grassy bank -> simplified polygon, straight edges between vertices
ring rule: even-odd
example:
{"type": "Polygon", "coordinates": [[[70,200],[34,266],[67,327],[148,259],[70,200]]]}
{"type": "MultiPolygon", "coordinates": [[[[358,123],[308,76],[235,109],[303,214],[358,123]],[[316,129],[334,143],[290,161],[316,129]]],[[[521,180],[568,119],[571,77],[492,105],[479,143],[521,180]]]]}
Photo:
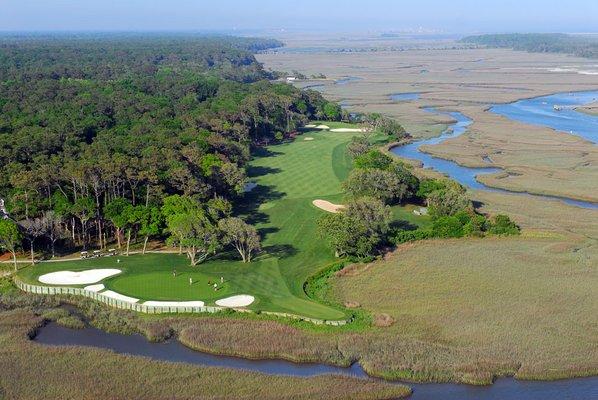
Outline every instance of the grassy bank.
{"type": "Polygon", "coordinates": [[[577,107],[576,110],[577,111],[594,116],[598,116],[598,102],[594,102],[594,103],[586,105],[587,106],[577,107]]]}
{"type": "Polygon", "coordinates": [[[390,327],[342,328],[319,327],[264,319],[260,316],[237,315],[192,317],[144,316],[103,307],[89,300],[74,299],[97,327],[107,330],[127,333],[140,332],[155,341],[174,335],[188,347],[207,352],[251,358],[279,358],[300,362],[318,362],[346,366],[357,360],[370,375],[384,378],[417,381],[454,381],[475,384],[490,384],[497,376],[512,375],[522,379],[555,379],[596,374],[598,355],[593,344],[596,333],[594,318],[597,311],[593,300],[597,277],[589,263],[597,254],[593,245],[573,252],[575,245],[567,246],[559,237],[530,237],[431,241],[405,245],[385,260],[365,265],[357,265],[332,274],[331,280],[319,282],[315,289],[318,295],[326,295],[331,303],[351,302],[359,307],[354,311],[375,317],[381,314],[389,315],[394,322],[390,327]],[[587,261],[582,264],[575,258],[582,257],[587,261]]]}
{"type": "Polygon", "coordinates": [[[306,379],[265,375],[221,368],[198,367],[182,364],[152,361],[146,358],[120,355],[107,351],[78,347],[44,347],[29,340],[28,335],[40,325],[41,319],[29,311],[15,310],[0,313],[0,367],[3,372],[0,376],[0,393],[4,399],[63,398],[91,399],[105,398],[140,399],[254,399],[310,399],[319,398],[342,399],[387,399],[405,396],[409,393],[408,387],[385,384],[381,382],[334,376],[323,376],[306,379]]]}

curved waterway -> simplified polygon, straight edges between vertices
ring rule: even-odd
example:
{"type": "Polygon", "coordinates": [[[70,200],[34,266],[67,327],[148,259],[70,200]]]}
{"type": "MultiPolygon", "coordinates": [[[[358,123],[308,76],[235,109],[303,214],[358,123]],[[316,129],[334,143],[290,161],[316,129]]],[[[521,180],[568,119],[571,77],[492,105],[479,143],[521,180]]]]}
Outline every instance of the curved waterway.
{"type": "MultiPolygon", "coordinates": [[[[494,188],[484,185],[475,178],[480,175],[502,172],[502,169],[493,167],[475,168],[462,166],[452,161],[435,157],[419,150],[421,146],[438,144],[449,138],[459,136],[464,133],[473,121],[460,112],[444,112],[431,108],[424,108],[429,112],[451,116],[456,122],[449,126],[440,136],[429,139],[420,140],[392,148],[390,152],[401,157],[419,160],[423,163],[424,168],[431,168],[445,174],[465,186],[474,189],[534,197],[552,200],[558,200],[577,207],[593,209],[598,209],[598,203],[589,202],[561,197],[509,191],[504,189],[494,188]]],[[[557,113],[565,112],[571,118],[576,117],[575,132],[581,135],[598,137],[598,130],[593,131],[594,123],[598,123],[598,118],[586,115],[570,109],[553,110],[554,104],[550,104],[551,113],[546,107],[549,101],[560,99],[559,105],[564,106],[566,98],[570,107],[591,103],[598,92],[583,92],[570,95],[556,95],[526,100],[508,105],[496,106],[492,108],[493,112],[500,110],[502,115],[524,122],[529,122],[533,120],[535,124],[546,126],[556,129],[573,126],[573,122],[568,119],[563,120],[563,116],[557,113]],[[529,110],[533,116],[526,116],[530,120],[516,119],[526,114],[520,110],[529,110]],[[543,113],[547,115],[546,121],[539,117],[543,113]],[[539,104],[538,109],[534,108],[532,104],[539,104]]],[[[485,161],[491,162],[490,158],[485,161]]]]}
{"type": "Polygon", "coordinates": [[[531,124],[548,127],[560,132],[579,136],[593,143],[598,143],[598,117],[576,111],[575,108],[598,101],[598,91],[586,91],[582,92],[561,93],[552,95],[521,100],[513,103],[492,106],[490,111],[516,121],[531,124]]]}
{"type": "MultiPolygon", "coordinates": [[[[368,377],[358,363],[346,368],[313,363],[296,363],[280,360],[252,360],[234,357],[212,355],[192,350],[173,340],[162,343],[151,343],[140,335],[125,335],[109,333],[93,328],[87,328],[78,330],[61,327],[53,322],[40,329],[34,340],[43,345],[80,346],[87,346],[112,350],[117,353],[148,357],[155,360],[187,363],[197,365],[230,368],[258,372],[273,375],[281,375],[305,377],[327,374],[334,374],[360,378],[368,377]]],[[[499,379],[491,386],[472,386],[461,384],[417,384],[405,383],[414,389],[410,399],[417,400],[544,400],[589,399],[598,395],[598,377],[592,377],[554,381],[520,381],[510,378],[499,379]]]]}

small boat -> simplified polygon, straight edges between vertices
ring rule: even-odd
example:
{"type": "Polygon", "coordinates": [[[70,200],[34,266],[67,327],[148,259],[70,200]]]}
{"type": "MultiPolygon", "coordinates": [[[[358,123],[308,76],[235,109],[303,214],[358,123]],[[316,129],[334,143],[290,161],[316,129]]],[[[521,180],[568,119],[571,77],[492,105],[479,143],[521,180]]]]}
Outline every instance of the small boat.
{"type": "Polygon", "coordinates": [[[557,105],[554,105],[553,108],[555,111],[561,111],[562,109],[562,107],[557,105]]]}

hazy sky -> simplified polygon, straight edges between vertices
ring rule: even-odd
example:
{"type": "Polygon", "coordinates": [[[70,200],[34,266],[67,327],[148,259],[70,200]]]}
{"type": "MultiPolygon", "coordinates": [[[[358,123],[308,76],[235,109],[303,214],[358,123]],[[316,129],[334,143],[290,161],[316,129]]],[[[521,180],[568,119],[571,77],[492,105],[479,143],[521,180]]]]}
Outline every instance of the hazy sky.
{"type": "Polygon", "coordinates": [[[0,0],[0,30],[8,31],[83,30],[142,30],[192,30],[269,29],[349,31],[354,30],[401,30],[421,27],[455,33],[463,33],[475,31],[491,32],[526,31],[598,32],[598,0],[350,0],[100,0],[0,0]]]}

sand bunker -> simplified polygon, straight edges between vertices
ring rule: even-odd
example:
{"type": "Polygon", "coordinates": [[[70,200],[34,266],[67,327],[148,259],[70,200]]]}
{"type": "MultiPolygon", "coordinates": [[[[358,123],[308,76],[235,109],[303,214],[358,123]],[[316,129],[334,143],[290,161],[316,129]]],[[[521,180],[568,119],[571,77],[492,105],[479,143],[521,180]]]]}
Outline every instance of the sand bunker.
{"type": "Polygon", "coordinates": [[[247,295],[237,295],[226,298],[218,300],[215,302],[218,306],[229,307],[242,307],[247,306],[253,303],[255,299],[253,296],[247,295]]]}
{"type": "Polygon", "coordinates": [[[317,125],[313,124],[309,124],[304,126],[306,127],[304,128],[316,128],[317,125]]]}
{"type": "Polygon", "coordinates": [[[329,131],[334,132],[364,132],[367,130],[360,128],[336,128],[329,131]]]}
{"type": "Polygon", "coordinates": [[[337,205],[325,200],[321,200],[317,199],[312,202],[313,205],[319,208],[328,212],[335,213],[339,212],[339,211],[345,207],[344,205],[337,205]]]}
{"type": "Polygon", "coordinates": [[[203,307],[205,302],[201,301],[184,301],[180,302],[172,301],[147,301],[143,303],[143,304],[147,306],[164,306],[168,307],[173,306],[173,307],[177,306],[184,307],[203,307]]]}
{"type": "Polygon", "coordinates": [[[107,290],[99,294],[118,300],[131,303],[135,303],[139,301],[139,299],[126,296],[116,292],[109,290],[107,290]]]}
{"type": "Polygon", "coordinates": [[[330,129],[330,127],[326,125],[319,125],[314,128],[316,129],[326,130],[330,129]]]}
{"type": "Polygon", "coordinates": [[[315,139],[312,137],[306,137],[305,136],[304,141],[311,141],[315,139]]]}
{"type": "Polygon", "coordinates": [[[96,285],[92,285],[84,287],[84,291],[85,290],[97,293],[105,289],[105,286],[102,284],[94,284],[96,285]]]}
{"type": "Polygon", "coordinates": [[[61,271],[45,274],[39,277],[38,280],[43,283],[57,285],[66,285],[89,284],[96,283],[108,277],[121,273],[121,270],[115,269],[91,269],[93,270],[80,271],[76,272],[70,271],[61,271]]]}

